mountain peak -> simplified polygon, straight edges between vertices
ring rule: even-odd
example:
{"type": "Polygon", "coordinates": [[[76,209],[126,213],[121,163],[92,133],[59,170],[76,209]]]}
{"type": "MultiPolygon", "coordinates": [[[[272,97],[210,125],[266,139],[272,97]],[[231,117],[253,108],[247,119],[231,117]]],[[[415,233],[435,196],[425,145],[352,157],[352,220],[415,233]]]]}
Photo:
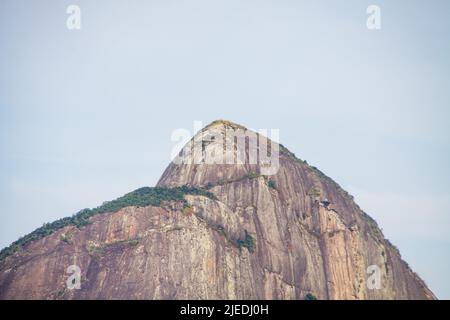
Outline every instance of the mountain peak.
{"type": "Polygon", "coordinates": [[[51,234],[45,229],[17,250],[0,263],[0,298],[32,299],[301,299],[316,297],[320,299],[435,299],[434,295],[401,258],[399,251],[384,237],[376,222],[363,212],[347,193],[318,169],[298,159],[284,147],[252,131],[230,121],[216,120],[199,132],[182,150],[183,161],[170,163],[155,188],[139,189],[96,209],[81,212],[82,223],[74,225],[64,218],[54,224],[59,228],[51,234]],[[68,266],[76,266],[81,274],[81,290],[68,290],[65,286],[68,266]],[[243,130],[246,134],[244,148],[233,144],[231,162],[216,163],[228,142],[238,140],[243,130]],[[267,172],[267,159],[276,171],[267,172]],[[258,143],[250,143],[255,135],[258,143]]]}
{"type": "Polygon", "coordinates": [[[186,185],[203,185],[216,184],[222,181],[227,181],[239,179],[248,174],[253,173],[267,176],[276,174],[279,168],[280,154],[280,145],[276,142],[278,138],[278,131],[270,130],[272,139],[267,138],[268,130],[262,130],[256,132],[236,123],[226,120],[215,120],[198,132],[182,149],[165,171],[157,185],[167,187],[186,185]]]}
{"type": "Polygon", "coordinates": [[[247,130],[247,128],[241,125],[231,121],[222,119],[218,119],[211,122],[211,123],[204,127],[202,131],[205,130],[210,129],[214,127],[221,126],[230,127],[230,128],[247,130]]]}

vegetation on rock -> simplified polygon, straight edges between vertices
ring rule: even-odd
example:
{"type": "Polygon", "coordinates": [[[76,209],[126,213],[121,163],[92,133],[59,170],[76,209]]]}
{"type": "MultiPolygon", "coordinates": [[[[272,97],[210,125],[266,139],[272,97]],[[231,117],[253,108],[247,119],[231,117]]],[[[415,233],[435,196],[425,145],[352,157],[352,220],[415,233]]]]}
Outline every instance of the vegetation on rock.
{"type": "MultiPolygon", "coordinates": [[[[184,207],[188,207],[188,204],[184,197],[186,195],[201,195],[216,200],[215,194],[203,189],[189,186],[182,186],[173,188],[153,187],[144,187],[128,193],[121,197],[111,201],[105,202],[99,207],[92,209],[84,209],[75,214],[70,217],[66,217],[55,221],[51,223],[46,223],[42,226],[29,234],[22,237],[7,247],[0,251],[0,260],[14,253],[22,248],[27,244],[33,241],[38,240],[47,236],[58,230],[71,225],[81,228],[89,224],[89,219],[94,215],[99,214],[115,212],[123,208],[131,206],[145,207],[146,206],[161,206],[162,202],[173,201],[183,203],[184,207]]],[[[64,234],[60,240],[68,242],[71,240],[64,234]]]]}
{"type": "Polygon", "coordinates": [[[254,252],[255,248],[256,247],[254,238],[245,230],[245,235],[244,239],[241,239],[237,240],[237,244],[239,248],[244,247],[245,247],[252,253],[254,252]]]}
{"type": "Polygon", "coordinates": [[[276,184],[274,180],[268,180],[268,183],[267,183],[269,187],[276,190],[277,189],[276,184]]]}
{"type": "Polygon", "coordinates": [[[316,296],[311,293],[309,293],[306,295],[304,300],[318,300],[316,296]]]}

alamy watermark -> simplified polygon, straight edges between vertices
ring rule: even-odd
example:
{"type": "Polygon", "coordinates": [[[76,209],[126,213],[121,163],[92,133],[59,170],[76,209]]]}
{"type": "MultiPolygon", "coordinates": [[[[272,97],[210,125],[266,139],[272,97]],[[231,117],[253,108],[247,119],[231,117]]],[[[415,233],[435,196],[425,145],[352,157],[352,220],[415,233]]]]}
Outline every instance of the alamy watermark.
{"type": "Polygon", "coordinates": [[[179,164],[226,164],[230,165],[237,164],[241,164],[259,165],[261,175],[273,175],[277,173],[279,168],[279,129],[260,129],[256,131],[250,130],[243,127],[225,122],[218,122],[219,125],[211,125],[202,130],[203,125],[201,121],[194,121],[194,131],[192,132],[187,129],[180,128],[173,131],[171,136],[171,140],[178,143],[172,148],[171,155],[174,163],[179,164]],[[194,132],[199,132],[192,139],[191,138],[194,132]],[[268,138],[270,130],[270,139],[268,138]]]}
{"type": "MultiPolygon", "coordinates": [[[[366,25],[367,29],[372,30],[381,30],[381,10],[380,6],[372,4],[367,7],[366,12],[367,16],[366,25]]],[[[66,13],[68,16],[66,21],[66,25],[69,30],[81,30],[81,9],[79,5],[71,4],[66,9],[66,13]]]]}
{"type": "Polygon", "coordinates": [[[81,28],[81,8],[77,5],[69,5],[66,10],[66,13],[70,16],[68,16],[66,21],[66,25],[69,30],[80,30],[81,28]]]}
{"type": "Polygon", "coordinates": [[[377,290],[381,288],[381,270],[379,266],[375,265],[371,265],[367,267],[366,272],[369,276],[367,279],[367,287],[370,291],[375,289],[377,290]]]}
{"type": "Polygon", "coordinates": [[[72,265],[67,268],[66,272],[70,274],[66,282],[67,289],[72,290],[77,289],[77,290],[81,289],[81,270],[79,266],[75,265],[72,265]]]}
{"type": "Polygon", "coordinates": [[[380,30],[381,28],[381,9],[379,6],[375,5],[371,5],[367,7],[366,12],[369,16],[367,18],[366,25],[369,30],[380,30]]]}

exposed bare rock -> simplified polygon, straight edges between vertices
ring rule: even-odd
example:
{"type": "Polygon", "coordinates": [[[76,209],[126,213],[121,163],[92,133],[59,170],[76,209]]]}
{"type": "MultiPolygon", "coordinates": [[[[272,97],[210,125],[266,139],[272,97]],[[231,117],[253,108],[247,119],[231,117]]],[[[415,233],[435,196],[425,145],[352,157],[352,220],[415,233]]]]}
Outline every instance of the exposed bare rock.
{"type": "MultiPolygon", "coordinates": [[[[158,187],[174,187],[186,185],[208,188],[217,198],[195,195],[184,196],[188,205],[172,204],[142,207],[129,206],[116,212],[92,216],[86,227],[68,226],[29,244],[0,263],[0,299],[265,299],[303,299],[310,293],[321,299],[435,299],[434,295],[401,258],[398,250],[385,240],[377,224],[356,205],[351,197],[333,181],[280,146],[279,169],[274,175],[265,175],[260,164],[210,164],[200,163],[170,164],[158,183],[158,187]],[[70,290],[66,288],[67,268],[71,265],[78,265],[81,270],[81,290],[70,290]],[[368,289],[368,266],[377,266],[381,273],[381,286],[377,289],[368,289]]],[[[215,137],[198,149],[188,146],[188,157],[204,158],[220,151],[227,140],[225,128],[246,129],[241,126],[218,120],[198,134],[194,140],[206,135],[215,137]]],[[[247,146],[244,153],[247,157],[251,152],[247,146]]]]}

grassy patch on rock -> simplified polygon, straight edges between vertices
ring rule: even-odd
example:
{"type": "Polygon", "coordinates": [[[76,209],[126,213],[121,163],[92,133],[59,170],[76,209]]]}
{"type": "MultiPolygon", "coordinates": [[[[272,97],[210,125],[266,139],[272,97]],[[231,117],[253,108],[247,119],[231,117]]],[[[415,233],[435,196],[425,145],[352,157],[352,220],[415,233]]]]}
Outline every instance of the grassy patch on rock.
{"type": "MultiPolygon", "coordinates": [[[[7,247],[0,251],[0,261],[23,248],[27,244],[31,242],[45,237],[67,226],[74,226],[78,228],[82,228],[90,223],[90,218],[95,215],[106,213],[116,212],[123,208],[133,206],[143,207],[150,206],[161,206],[163,202],[172,201],[183,203],[184,207],[188,207],[188,204],[184,197],[186,195],[199,195],[208,197],[215,200],[217,199],[214,194],[202,188],[198,188],[189,186],[182,186],[173,188],[151,187],[144,187],[128,193],[123,196],[111,201],[105,202],[100,206],[92,209],[84,209],[69,217],[62,218],[51,223],[46,223],[42,226],[29,234],[22,237],[7,247]]],[[[66,235],[62,235],[61,240],[69,243],[70,239],[66,235]]]]}

